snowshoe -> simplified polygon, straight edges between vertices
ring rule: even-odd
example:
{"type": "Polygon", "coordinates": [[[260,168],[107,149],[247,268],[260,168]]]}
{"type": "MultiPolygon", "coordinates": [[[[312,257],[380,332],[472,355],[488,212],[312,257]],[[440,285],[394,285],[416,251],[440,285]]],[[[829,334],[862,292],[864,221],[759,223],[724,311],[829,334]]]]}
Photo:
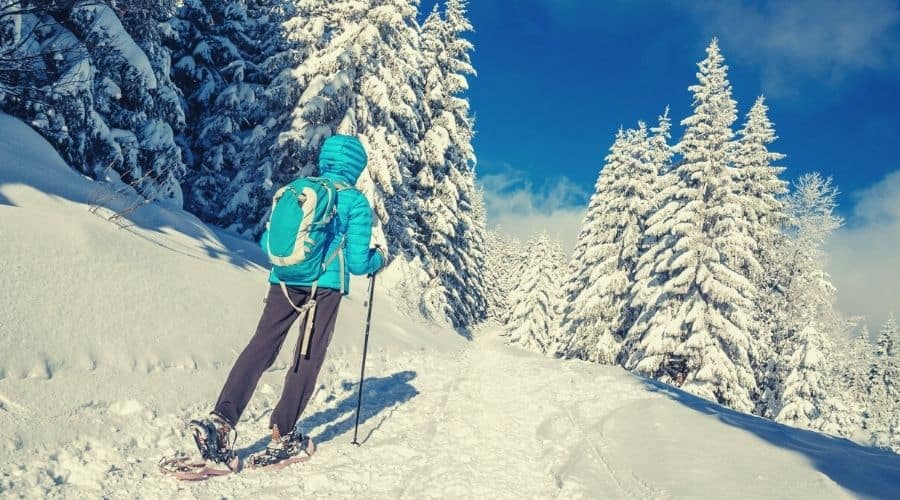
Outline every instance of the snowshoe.
{"type": "Polygon", "coordinates": [[[294,432],[282,437],[277,426],[273,426],[272,439],[266,449],[249,457],[248,463],[251,468],[264,468],[274,470],[279,470],[291,464],[305,462],[309,460],[315,451],[315,446],[310,437],[294,432]]]}
{"type": "Polygon", "coordinates": [[[235,452],[234,445],[237,435],[236,431],[224,419],[214,414],[209,418],[198,420],[191,420],[190,425],[191,433],[197,446],[201,459],[196,459],[184,453],[168,458],[163,458],[159,464],[160,471],[164,474],[169,475],[181,480],[201,480],[216,476],[226,475],[238,471],[240,467],[240,461],[235,452]]]}

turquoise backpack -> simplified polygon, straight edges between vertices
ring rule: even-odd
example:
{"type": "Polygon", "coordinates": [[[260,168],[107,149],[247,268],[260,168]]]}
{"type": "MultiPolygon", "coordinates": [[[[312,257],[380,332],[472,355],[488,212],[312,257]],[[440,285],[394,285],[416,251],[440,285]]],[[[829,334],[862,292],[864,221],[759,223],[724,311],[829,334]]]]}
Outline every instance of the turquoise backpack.
{"type": "Polygon", "coordinates": [[[335,253],[328,256],[324,255],[328,247],[329,226],[336,213],[337,192],[350,187],[324,178],[306,177],[297,179],[277,191],[273,198],[271,213],[267,226],[268,232],[267,254],[278,276],[284,281],[303,281],[312,282],[318,279],[334,258],[342,258],[343,241],[335,253]]]}

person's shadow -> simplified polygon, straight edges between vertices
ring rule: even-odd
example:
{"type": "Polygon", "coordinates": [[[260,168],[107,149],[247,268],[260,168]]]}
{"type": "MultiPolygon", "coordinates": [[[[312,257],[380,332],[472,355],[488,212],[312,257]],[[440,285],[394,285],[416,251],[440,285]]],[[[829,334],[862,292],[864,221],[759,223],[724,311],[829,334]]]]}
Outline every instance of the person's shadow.
{"type": "MultiPolygon", "coordinates": [[[[362,404],[359,417],[360,433],[364,436],[358,440],[360,444],[365,443],[372,435],[391,415],[396,407],[410,400],[420,393],[409,383],[417,376],[415,371],[405,371],[381,378],[366,377],[363,386],[362,404]],[[389,409],[375,425],[367,431],[363,429],[363,424],[389,409]]],[[[324,430],[311,436],[316,444],[320,445],[352,431],[356,423],[356,411],[358,400],[358,390],[354,390],[335,406],[324,409],[299,421],[296,428],[308,434],[310,430],[327,424],[324,430]]],[[[264,450],[271,439],[266,436],[250,446],[239,451],[238,455],[243,459],[254,453],[264,450]]],[[[344,381],[342,387],[346,392],[359,387],[357,382],[344,381]]]]}

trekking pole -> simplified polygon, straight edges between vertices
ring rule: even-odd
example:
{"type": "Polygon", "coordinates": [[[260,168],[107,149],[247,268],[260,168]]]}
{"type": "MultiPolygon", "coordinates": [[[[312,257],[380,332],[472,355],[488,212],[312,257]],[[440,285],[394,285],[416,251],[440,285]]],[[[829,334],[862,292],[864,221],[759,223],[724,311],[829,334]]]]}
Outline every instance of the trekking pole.
{"type": "Polygon", "coordinates": [[[361,406],[365,368],[372,312],[372,306],[374,294],[375,274],[370,275],[368,298],[368,308],[366,320],[365,337],[361,371],[358,395],[358,402],[356,416],[356,422],[355,426],[353,444],[360,446],[360,444],[357,440],[361,406]]]}

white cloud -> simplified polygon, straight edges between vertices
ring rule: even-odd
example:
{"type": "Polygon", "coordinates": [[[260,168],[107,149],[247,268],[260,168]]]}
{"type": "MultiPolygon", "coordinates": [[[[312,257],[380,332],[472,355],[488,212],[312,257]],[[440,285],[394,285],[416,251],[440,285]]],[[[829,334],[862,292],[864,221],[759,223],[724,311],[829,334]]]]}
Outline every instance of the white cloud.
{"type": "Polygon", "coordinates": [[[856,194],[857,203],[846,227],[839,230],[829,244],[830,260],[829,269],[838,292],[837,305],[842,312],[849,315],[863,315],[867,317],[870,331],[878,331],[890,312],[900,313],[900,170],[896,170],[875,185],[856,194]]]}
{"type": "Polygon", "coordinates": [[[900,60],[900,4],[893,0],[794,0],[790,1],[709,0],[690,2],[672,2],[673,7],[686,9],[701,24],[720,37],[726,56],[732,54],[761,65],[763,69],[765,92],[770,93],[783,93],[792,91],[787,82],[794,82],[794,76],[811,77],[830,84],[840,83],[853,73],[865,70],[899,69],[900,60]]]}
{"type": "Polygon", "coordinates": [[[542,186],[536,186],[526,178],[524,172],[508,167],[502,173],[480,176],[479,180],[484,188],[489,228],[501,226],[504,231],[524,240],[544,230],[560,241],[567,253],[572,249],[585,214],[589,193],[566,177],[548,179],[542,186]]]}

